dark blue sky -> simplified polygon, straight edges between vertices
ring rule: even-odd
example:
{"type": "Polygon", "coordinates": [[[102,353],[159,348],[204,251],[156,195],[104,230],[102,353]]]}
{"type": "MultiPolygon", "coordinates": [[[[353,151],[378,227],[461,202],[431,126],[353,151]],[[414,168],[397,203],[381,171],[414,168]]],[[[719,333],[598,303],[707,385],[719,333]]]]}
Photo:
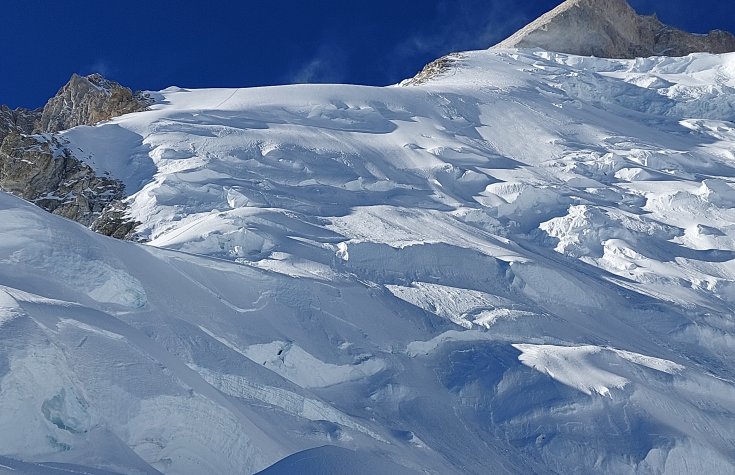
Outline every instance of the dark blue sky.
{"type": "MultiPolygon", "coordinates": [[[[5,0],[0,21],[0,104],[37,108],[76,72],[85,74],[98,71],[134,89],[159,89],[172,85],[195,87],[252,86],[301,82],[339,82],[379,85],[391,84],[414,74],[427,62],[449,52],[489,47],[542,13],[559,4],[561,0],[246,0],[235,1],[149,0],[5,0]]],[[[644,13],[656,12],[663,21],[691,31],[704,32],[714,28],[735,31],[735,0],[629,0],[632,5],[644,13]]]]}

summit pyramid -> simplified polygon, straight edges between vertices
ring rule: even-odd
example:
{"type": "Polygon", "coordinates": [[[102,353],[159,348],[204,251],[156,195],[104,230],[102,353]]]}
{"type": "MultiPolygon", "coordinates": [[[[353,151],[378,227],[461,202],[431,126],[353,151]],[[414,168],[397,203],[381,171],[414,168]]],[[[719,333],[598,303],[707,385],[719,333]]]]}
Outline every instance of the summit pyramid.
{"type": "Polygon", "coordinates": [[[551,51],[587,56],[615,58],[629,58],[655,56],[683,56],[696,52],[723,53],[735,51],[735,36],[725,31],[715,30],[705,34],[692,34],[664,24],[655,16],[639,15],[626,0],[568,0],[545,14],[500,43],[494,48],[540,48],[551,51]]]}

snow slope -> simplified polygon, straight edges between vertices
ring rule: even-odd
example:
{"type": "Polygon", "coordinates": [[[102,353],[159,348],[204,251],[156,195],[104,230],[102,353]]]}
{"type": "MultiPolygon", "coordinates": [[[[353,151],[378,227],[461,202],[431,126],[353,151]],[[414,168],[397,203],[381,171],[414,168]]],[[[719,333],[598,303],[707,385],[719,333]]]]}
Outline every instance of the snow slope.
{"type": "Polygon", "coordinates": [[[386,87],[311,85],[262,88],[159,91],[152,110],[61,133],[71,151],[101,172],[125,180],[144,245],[109,240],[6,195],[0,197],[0,427],[24,427],[21,433],[0,431],[0,455],[16,463],[64,463],[126,473],[257,473],[286,473],[296,463],[316,472],[371,462],[394,473],[396,464],[410,473],[728,473],[735,470],[735,214],[735,107],[735,54],[611,61],[530,50],[494,50],[456,54],[449,69],[421,84],[386,87]]]}

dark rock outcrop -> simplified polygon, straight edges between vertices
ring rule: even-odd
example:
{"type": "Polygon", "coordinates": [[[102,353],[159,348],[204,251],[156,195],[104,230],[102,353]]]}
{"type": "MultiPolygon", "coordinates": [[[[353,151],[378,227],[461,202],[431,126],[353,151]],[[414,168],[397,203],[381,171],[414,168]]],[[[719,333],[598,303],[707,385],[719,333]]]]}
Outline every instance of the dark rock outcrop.
{"type": "Polygon", "coordinates": [[[673,56],[683,56],[696,52],[723,53],[735,51],[735,36],[727,32],[716,30],[704,35],[690,33],[665,25],[655,16],[639,16],[626,0],[567,0],[558,7],[539,18],[499,44],[494,48],[540,48],[551,51],[587,56],[614,58],[632,58],[658,55],[673,56]]]}
{"type": "Polygon", "coordinates": [[[123,182],[108,177],[97,176],[92,168],[74,156],[61,137],[53,134],[79,125],[91,125],[123,114],[145,110],[151,103],[150,98],[106,79],[97,74],[84,77],[75,74],[41,110],[13,109],[0,105],[0,189],[21,197],[52,213],[77,221],[100,233],[122,239],[133,239],[138,224],[127,215],[123,182]]]}

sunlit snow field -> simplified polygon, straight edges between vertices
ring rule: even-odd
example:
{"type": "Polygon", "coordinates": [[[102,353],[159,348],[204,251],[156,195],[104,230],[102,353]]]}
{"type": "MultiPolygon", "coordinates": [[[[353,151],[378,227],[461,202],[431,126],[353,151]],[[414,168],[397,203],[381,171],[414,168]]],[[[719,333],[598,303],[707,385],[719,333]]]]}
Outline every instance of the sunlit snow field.
{"type": "Polygon", "coordinates": [[[100,172],[124,180],[143,245],[110,240],[3,193],[0,199],[0,470],[23,469],[21,462],[73,464],[25,467],[43,474],[96,469],[127,473],[254,473],[282,460],[264,473],[327,473],[335,467],[373,467],[375,473],[733,473],[735,460],[735,54],[625,60],[599,59],[528,50],[495,50],[454,54],[451,68],[426,81],[382,88],[340,85],[191,90],[174,87],[155,93],[152,110],[61,133],[66,148],[100,172]]]}

